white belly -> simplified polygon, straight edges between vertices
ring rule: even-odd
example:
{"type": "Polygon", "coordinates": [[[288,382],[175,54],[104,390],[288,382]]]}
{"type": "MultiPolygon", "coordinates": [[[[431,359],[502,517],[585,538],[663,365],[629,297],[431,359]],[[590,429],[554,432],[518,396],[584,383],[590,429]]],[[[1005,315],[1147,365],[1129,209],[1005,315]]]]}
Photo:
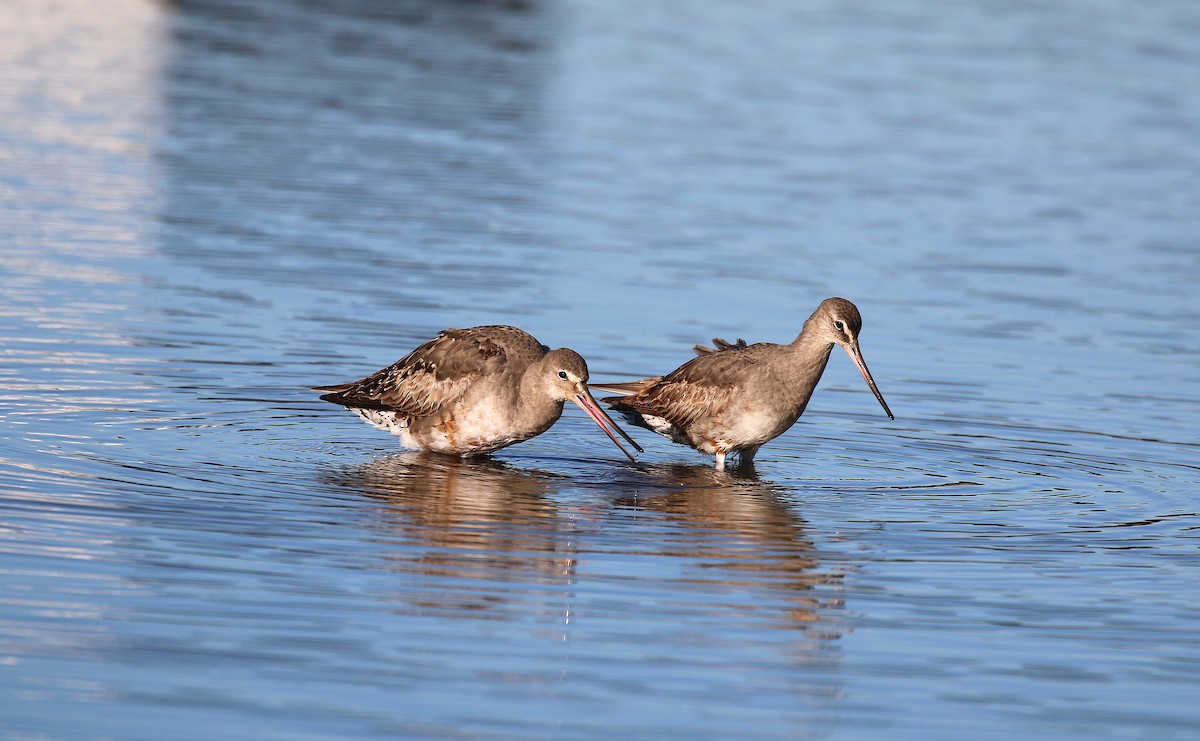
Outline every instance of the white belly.
{"type": "Polygon", "coordinates": [[[771,419],[755,414],[743,414],[728,422],[721,421],[702,424],[692,430],[692,434],[661,417],[629,411],[623,414],[632,424],[640,423],[655,432],[677,443],[687,445],[707,454],[715,454],[757,447],[786,431],[794,420],[783,421],[771,419]]]}
{"type": "Polygon", "coordinates": [[[363,420],[398,437],[402,446],[408,450],[437,452],[461,455],[484,454],[527,439],[533,435],[523,436],[514,434],[507,420],[485,416],[473,417],[464,424],[454,420],[431,425],[427,419],[412,420],[393,411],[357,408],[350,409],[363,420]]]}

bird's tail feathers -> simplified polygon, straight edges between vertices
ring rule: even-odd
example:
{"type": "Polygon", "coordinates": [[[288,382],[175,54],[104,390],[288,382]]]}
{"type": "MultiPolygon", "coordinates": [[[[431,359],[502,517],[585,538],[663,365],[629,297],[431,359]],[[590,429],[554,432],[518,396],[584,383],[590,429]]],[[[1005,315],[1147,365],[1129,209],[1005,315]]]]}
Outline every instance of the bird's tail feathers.
{"type": "Polygon", "coordinates": [[[712,338],[713,348],[698,344],[692,347],[696,355],[702,355],[731,350],[741,349],[747,347],[745,339],[739,338],[733,344],[721,338],[712,338]]]}

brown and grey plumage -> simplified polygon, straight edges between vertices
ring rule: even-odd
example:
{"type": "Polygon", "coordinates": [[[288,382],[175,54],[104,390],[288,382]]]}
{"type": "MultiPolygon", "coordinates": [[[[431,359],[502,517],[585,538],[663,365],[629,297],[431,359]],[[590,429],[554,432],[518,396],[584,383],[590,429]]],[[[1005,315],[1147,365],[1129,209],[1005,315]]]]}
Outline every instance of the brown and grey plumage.
{"type": "Polygon", "coordinates": [[[370,423],[400,437],[405,448],[467,456],[485,454],[531,438],[549,429],[560,418],[566,400],[578,404],[631,460],[635,460],[613,433],[618,433],[639,451],[643,450],[605,415],[587,390],[588,370],[583,358],[568,348],[550,349],[522,330],[509,326],[486,326],[463,329],[448,329],[389,366],[353,383],[314,387],[316,391],[325,392],[321,399],[345,406],[370,423]]]}
{"type": "Polygon", "coordinates": [[[805,322],[802,331],[791,344],[758,343],[750,345],[739,339],[735,344],[714,338],[714,347],[695,346],[697,356],[669,374],[626,383],[595,385],[600,389],[623,394],[600,399],[632,423],[645,428],[715,457],[716,468],[722,469],[728,454],[737,453],[743,466],[751,463],[759,447],[789,429],[803,412],[825,368],[834,344],[844,347],[889,417],[894,419],[863,360],[857,341],[863,320],[852,302],[837,297],[824,300],[805,322]]]}

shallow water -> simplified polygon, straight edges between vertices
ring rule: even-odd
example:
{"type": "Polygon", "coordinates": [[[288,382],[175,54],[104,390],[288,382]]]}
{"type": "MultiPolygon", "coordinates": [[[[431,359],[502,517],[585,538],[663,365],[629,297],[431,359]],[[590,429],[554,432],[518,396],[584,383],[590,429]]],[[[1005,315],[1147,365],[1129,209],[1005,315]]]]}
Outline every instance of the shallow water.
{"type": "Polygon", "coordinates": [[[842,738],[1193,737],[1200,722],[1200,440],[1197,436],[1200,250],[1200,14],[1188,3],[1010,5],[925,3],[621,3],[115,2],[10,3],[0,10],[0,616],[0,728],[5,738],[842,738]],[[865,314],[863,352],[898,419],[887,421],[846,358],[835,356],[801,424],[760,451],[756,478],[716,475],[702,455],[639,433],[648,453],[633,467],[573,408],[548,434],[475,463],[398,452],[394,440],[315,398],[307,386],[360,378],[447,326],[510,322],[588,357],[594,379],[615,380],[670,370],[711,336],[786,342],[827,295],[848,296],[865,314]]]}

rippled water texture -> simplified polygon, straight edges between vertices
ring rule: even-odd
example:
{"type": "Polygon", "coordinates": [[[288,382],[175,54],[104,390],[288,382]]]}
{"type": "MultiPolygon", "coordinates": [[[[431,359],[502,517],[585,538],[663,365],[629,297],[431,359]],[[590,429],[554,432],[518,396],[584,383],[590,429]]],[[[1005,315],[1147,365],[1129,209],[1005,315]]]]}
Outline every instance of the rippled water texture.
{"type": "Polygon", "coordinates": [[[930,2],[401,2],[270,0],[9,0],[0,14],[0,738],[252,738],[727,739],[1195,738],[1200,722],[1200,302],[1200,10],[1189,2],[934,3],[930,2]],[[863,352],[897,419],[889,422],[840,351],[800,424],[760,451],[756,477],[717,475],[703,456],[638,431],[647,452],[634,467],[574,408],[548,434],[474,463],[399,452],[394,440],[306,390],[367,375],[445,327],[508,322],[588,357],[594,379],[612,381],[670,370],[711,336],[787,342],[823,297],[850,297],[864,313],[863,352]]]}

